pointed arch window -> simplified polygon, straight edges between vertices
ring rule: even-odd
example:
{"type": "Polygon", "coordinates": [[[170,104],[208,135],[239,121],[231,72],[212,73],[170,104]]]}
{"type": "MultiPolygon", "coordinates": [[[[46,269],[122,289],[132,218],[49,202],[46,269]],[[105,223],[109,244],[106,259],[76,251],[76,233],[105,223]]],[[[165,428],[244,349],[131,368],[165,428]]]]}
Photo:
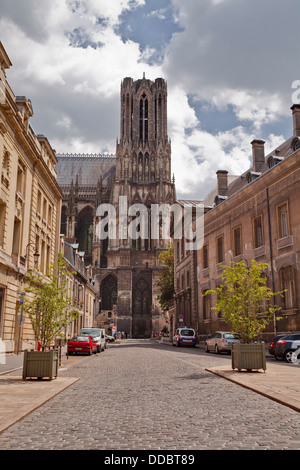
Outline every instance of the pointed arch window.
{"type": "Polygon", "coordinates": [[[111,310],[113,309],[113,305],[117,304],[117,280],[114,276],[110,275],[109,275],[102,281],[101,286],[101,291],[100,289],[101,297],[101,309],[104,310],[111,310]]]}
{"type": "Polygon", "coordinates": [[[143,141],[148,141],[148,119],[149,109],[147,96],[145,92],[141,95],[140,102],[140,140],[143,141]]]}

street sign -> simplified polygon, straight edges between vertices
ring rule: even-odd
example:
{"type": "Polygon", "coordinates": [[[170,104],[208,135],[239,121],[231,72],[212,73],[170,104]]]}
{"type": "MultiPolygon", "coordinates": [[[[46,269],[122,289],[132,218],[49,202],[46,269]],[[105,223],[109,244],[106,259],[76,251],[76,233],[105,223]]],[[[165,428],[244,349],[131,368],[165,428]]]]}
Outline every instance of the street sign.
{"type": "Polygon", "coordinates": [[[17,304],[23,305],[25,302],[25,293],[19,293],[17,297],[17,304]]]}

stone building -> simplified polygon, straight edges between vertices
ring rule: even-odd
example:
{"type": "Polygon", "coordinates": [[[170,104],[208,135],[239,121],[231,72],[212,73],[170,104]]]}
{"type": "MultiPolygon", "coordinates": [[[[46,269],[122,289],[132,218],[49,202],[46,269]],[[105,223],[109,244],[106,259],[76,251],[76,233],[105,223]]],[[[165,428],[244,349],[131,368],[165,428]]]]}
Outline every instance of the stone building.
{"type": "Polygon", "coordinates": [[[275,299],[275,304],[282,307],[281,315],[282,319],[273,321],[265,332],[265,340],[277,333],[295,331],[300,331],[300,285],[299,281],[300,223],[299,203],[300,199],[300,105],[292,105],[294,135],[265,156],[264,141],[254,140],[252,144],[252,167],[241,175],[230,180],[226,170],[217,171],[218,182],[215,192],[210,194],[212,205],[208,206],[204,218],[204,246],[197,252],[198,288],[197,292],[198,302],[198,315],[199,335],[206,336],[216,330],[229,328],[212,308],[216,300],[210,296],[203,297],[203,293],[208,289],[214,289],[222,283],[222,266],[230,263],[244,260],[250,265],[252,259],[269,264],[267,276],[269,287],[275,292],[285,290],[284,299],[279,296],[275,299]]]}
{"type": "Polygon", "coordinates": [[[113,324],[119,330],[127,332],[131,337],[148,337],[158,327],[161,315],[158,299],[157,275],[161,269],[158,257],[161,251],[169,247],[171,240],[161,237],[162,226],[159,222],[158,233],[154,233],[151,222],[152,206],[164,204],[169,205],[174,203],[176,199],[174,179],[171,178],[171,145],[167,133],[167,83],[160,77],[153,82],[144,77],[136,81],[128,77],[122,81],[120,96],[120,137],[116,145],[116,156],[90,155],[58,155],[57,173],[60,186],[63,192],[62,229],[67,241],[80,244],[78,249],[86,252],[85,261],[93,267],[93,275],[98,293],[97,317],[96,322],[106,326],[113,324]],[[116,231],[110,231],[115,222],[117,227],[116,231]]]}
{"type": "Polygon", "coordinates": [[[65,241],[63,234],[60,237],[60,247],[59,252],[63,254],[63,259],[66,263],[66,270],[68,274],[68,281],[67,296],[71,299],[72,309],[77,315],[74,321],[67,326],[64,332],[64,337],[69,339],[75,334],[79,332],[81,328],[93,326],[95,317],[95,305],[96,295],[95,282],[93,278],[91,265],[90,267],[85,265],[84,252],[80,252],[78,249],[78,244],[72,244],[65,241]]]}
{"type": "Polygon", "coordinates": [[[7,81],[6,72],[12,65],[1,42],[0,45],[0,210],[0,337],[4,342],[7,353],[23,349],[27,346],[32,347],[28,342],[32,339],[32,332],[29,322],[22,314],[22,308],[16,309],[24,289],[24,277],[28,269],[38,268],[45,275],[47,263],[54,262],[58,252],[62,193],[56,181],[55,166],[57,162],[55,153],[46,137],[42,135],[36,135],[30,125],[30,118],[33,114],[33,109],[30,100],[23,96],[15,96],[7,81]]]}

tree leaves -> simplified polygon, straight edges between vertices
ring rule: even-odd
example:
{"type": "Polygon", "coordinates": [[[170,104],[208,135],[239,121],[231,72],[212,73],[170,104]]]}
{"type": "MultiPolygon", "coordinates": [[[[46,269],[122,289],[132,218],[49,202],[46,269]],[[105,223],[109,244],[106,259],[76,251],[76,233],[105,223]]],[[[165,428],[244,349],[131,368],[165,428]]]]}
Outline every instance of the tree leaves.
{"type": "Polygon", "coordinates": [[[216,295],[216,306],[211,308],[221,314],[225,321],[231,325],[233,331],[240,334],[243,341],[248,343],[256,339],[259,335],[274,318],[280,307],[274,305],[273,298],[277,295],[282,295],[282,291],[274,293],[267,285],[267,278],[266,273],[269,267],[268,263],[263,263],[259,264],[253,259],[250,268],[244,261],[223,267],[223,284],[217,287],[216,290],[208,290],[202,295],[216,295]]]}
{"type": "Polygon", "coordinates": [[[163,311],[168,310],[169,302],[173,299],[174,289],[174,247],[172,244],[169,249],[162,252],[159,256],[159,261],[162,263],[163,267],[162,271],[159,273],[158,278],[159,278],[158,283],[161,293],[158,299],[161,307],[163,311]]]}
{"type": "Polygon", "coordinates": [[[51,264],[48,268],[48,276],[44,277],[39,273],[29,272],[26,277],[27,286],[25,289],[26,296],[23,308],[30,321],[36,342],[40,342],[42,349],[49,345],[58,337],[62,336],[63,331],[66,326],[75,319],[78,313],[72,310],[71,300],[68,294],[68,278],[74,274],[67,270],[67,262],[64,261],[60,253],[56,264],[51,264]]]}

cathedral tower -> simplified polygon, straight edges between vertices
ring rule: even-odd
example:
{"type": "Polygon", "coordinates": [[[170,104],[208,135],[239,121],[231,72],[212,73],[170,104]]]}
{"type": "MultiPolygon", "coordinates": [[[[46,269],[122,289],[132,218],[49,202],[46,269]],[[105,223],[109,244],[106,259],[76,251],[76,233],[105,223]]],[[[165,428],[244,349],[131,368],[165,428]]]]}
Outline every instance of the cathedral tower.
{"type": "Polygon", "coordinates": [[[164,79],[159,78],[153,81],[146,79],[145,74],[142,79],[135,81],[131,78],[126,78],[121,82],[120,111],[120,138],[117,142],[116,155],[116,176],[112,188],[110,201],[115,208],[115,212],[120,223],[120,199],[127,203],[127,213],[124,224],[129,228],[136,221],[136,228],[140,227],[137,218],[140,214],[132,211],[132,207],[141,207],[147,219],[143,231],[138,232],[136,237],[131,237],[129,230],[125,230],[127,236],[121,236],[119,231],[114,239],[109,238],[103,245],[102,255],[105,259],[105,269],[101,269],[101,308],[103,312],[115,302],[118,328],[129,333],[132,337],[149,337],[154,327],[154,323],[161,314],[157,298],[159,294],[156,284],[157,276],[161,268],[158,258],[160,252],[170,246],[170,240],[166,240],[161,237],[161,227],[159,227],[159,236],[155,236],[151,231],[151,205],[171,204],[175,203],[175,186],[171,179],[171,144],[167,134],[167,85],[164,79]]]}
{"type": "Polygon", "coordinates": [[[98,291],[95,323],[109,330],[113,325],[133,337],[149,337],[153,331],[158,331],[162,328],[161,315],[158,299],[160,293],[157,284],[157,276],[162,268],[159,261],[159,254],[170,246],[170,240],[161,235],[164,229],[163,218],[157,217],[158,222],[154,230],[151,221],[153,206],[172,205],[176,199],[174,182],[171,178],[171,145],[167,132],[167,83],[161,78],[157,78],[154,82],[144,77],[136,81],[128,77],[122,80],[120,94],[120,136],[116,144],[116,155],[80,154],[58,154],[58,164],[56,168],[59,184],[63,192],[62,229],[67,241],[78,246],[78,250],[84,253],[86,264],[92,266],[95,286],[98,291]],[[116,223],[118,227],[114,237],[107,229],[116,223]],[[106,233],[102,237],[100,227],[104,227],[106,233]],[[142,213],[144,223],[139,222],[142,213]]]}

